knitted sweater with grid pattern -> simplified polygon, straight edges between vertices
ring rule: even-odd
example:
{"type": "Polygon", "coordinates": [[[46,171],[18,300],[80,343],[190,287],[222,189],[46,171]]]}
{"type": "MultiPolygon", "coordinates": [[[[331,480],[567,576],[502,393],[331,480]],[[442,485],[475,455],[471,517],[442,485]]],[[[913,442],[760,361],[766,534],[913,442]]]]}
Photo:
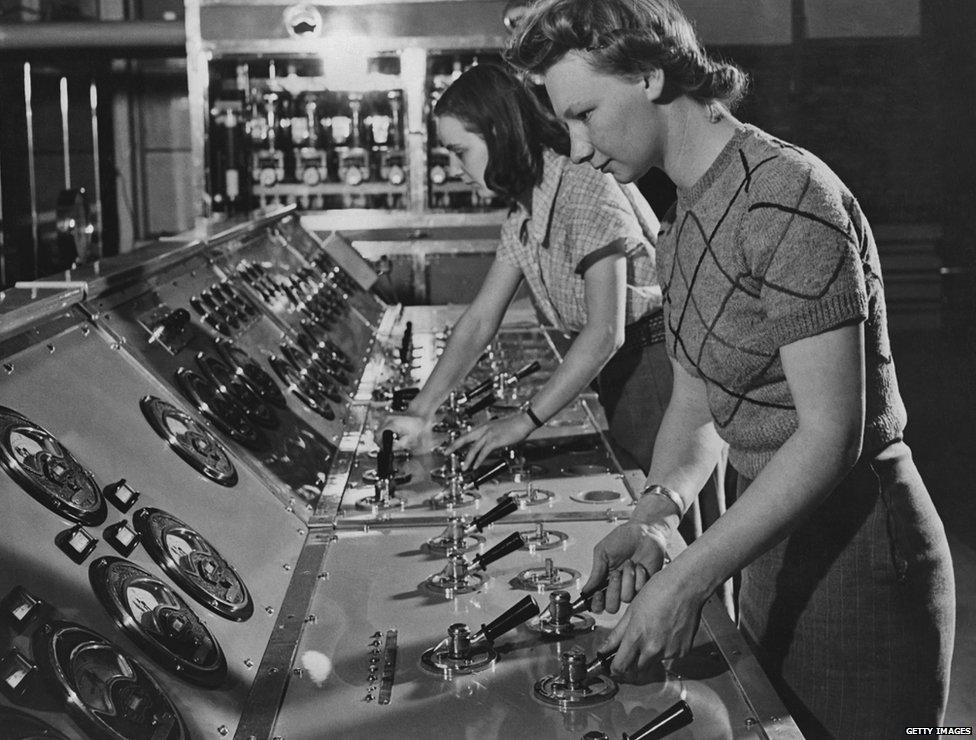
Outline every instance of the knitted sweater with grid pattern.
{"type": "Polygon", "coordinates": [[[778,352],[782,346],[851,323],[864,322],[866,369],[866,418],[863,449],[866,455],[901,437],[907,418],[899,393],[887,333],[885,304],[878,253],[870,227],[855,198],[831,170],[815,156],[750,126],[742,126],[699,182],[687,190],[679,190],[676,206],[665,220],[658,246],[658,274],[663,286],[668,352],[691,374],[704,380],[710,410],[720,435],[730,444],[730,462],[742,474],[753,479],[797,428],[797,415],[778,352]]]}

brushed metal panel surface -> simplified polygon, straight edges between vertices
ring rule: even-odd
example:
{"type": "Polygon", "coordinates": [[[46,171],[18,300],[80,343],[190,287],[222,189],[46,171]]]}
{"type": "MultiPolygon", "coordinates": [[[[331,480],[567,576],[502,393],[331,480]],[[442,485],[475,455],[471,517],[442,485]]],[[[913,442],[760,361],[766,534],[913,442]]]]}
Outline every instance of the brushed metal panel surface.
{"type": "MultiPolygon", "coordinates": [[[[762,737],[762,731],[708,632],[700,631],[693,653],[664,670],[660,665],[648,672],[643,685],[622,685],[615,699],[599,707],[564,713],[538,703],[531,694],[534,681],[558,669],[558,654],[579,644],[590,658],[617,618],[598,615],[596,632],[573,641],[544,642],[524,625],[498,639],[496,645],[502,654],[493,669],[449,682],[420,670],[420,655],[443,638],[450,623],[463,622],[474,630],[500,614],[526,594],[512,589],[508,582],[522,569],[541,563],[543,553],[518,552],[488,567],[490,578],[484,592],[450,599],[427,597],[416,586],[444,562],[421,553],[419,546],[431,530],[420,528],[364,534],[339,533],[323,564],[329,579],[321,581],[310,610],[316,620],[306,626],[274,735],[285,740],[306,740],[329,737],[356,738],[394,737],[413,738],[580,738],[587,731],[600,730],[613,737],[624,731],[633,732],[684,695],[695,713],[695,723],[672,736],[676,738],[762,737]],[[364,700],[368,690],[369,643],[374,633],[398,629],[399,655],[390,705],[364,700]],[[331,672],[323,678],[321,667],[331,662],[331,672]]],[[[564,550],[547,553],[558,565],[588,572],[591,544],[610,529],[610,523],[561,524],[571,537],[564,550]]],[[[489,546],[513,530],[510,525],[498,524],[489,531],[489,546]]]]}
{"type": "MultiPolygon", "coordinates": [[[[88,304],[99,326],[123,338],[125,350],[150,370],[157,378],[182,397],[175,377],[180,367],[197,369],[195,355],[199,352],[217,355],[213,329],[202,323],[190,305],[190,299],[221,278],[201,257],[153,277],[153,289],[135,288],[126,296],[104,296],[88,304]],[[184,308],[192,314],[187,330],[188,342],[175,356],[156,343],[148,343],[148,332],[139,322],[146,313],[163,304],[171,309],[184,308]]],[[[337,440],[341,437],[344,419],[349,415],[349,402],[335,406],[336,419],[327,420],[304,406],[296,397],[286,392],[288,409],[274,409],[281,424],[278,430],[267,430],[268,448],[255,452],[246,450],[218,430],[213,430],[221,439],[258,471],[282,502],[292,502],[298,516],[306,520],[312,511],[337,440]]],[[[278,383],[277,379],[267,362],[268,354],[280,354],[279,344],[285,337],[280,327],[266,316],[262,316],[233,338],[278,383]]]]}
{"type": "MultiPolygon", "coordinates": [[[[135,508],[125,515],[110,506],[106,523],[87,529],[100,540],[88,563],[100,556],[117,554],[104,541],[103,530],[145,505],[164,509],[199,530],[236,569],[251,592],[256,609],[248,622],[233,623],[209,612],[186,595],[190,607],[207,624],[226,654],[229,669],[227,681],[218,689],[204,690],[185,682],[160,667],[114,626],[88,586],[88,566],[71,563],[54,545],[54,536],[69,523],[38,504],[6,474],[0,471],[0,563],[0,597],[19,584],[59,609],[63,616],[93,628],[138,658],[162,683],[196,737],[219,737],[220,726],[232,733],[273,626],[305,537],[304,526],[277,501],[253,472],[235,458],[239,481],[233,488],[225,488],[203,477],[177,457],[149,426],[139,407],[139,398],[150,393],[184,408],[184,402],[123,352],[112,348],[99,333],[81,324],[13,355],[15,373],[0,376],[0,400],[54,434],[103,486],[123,478],[141,494],[135,508]]],[[[62,727],[70,728],[47,698],[39,695],[32,699],[28,709],[62,727]]],[[[163,573],[140,546],[128,559],[157,576],[163,573]]],[[[12,635],[4,630],[0,643],[12,635]]],[[[24,650],[23,637],[14,640],[24,650]]]]}

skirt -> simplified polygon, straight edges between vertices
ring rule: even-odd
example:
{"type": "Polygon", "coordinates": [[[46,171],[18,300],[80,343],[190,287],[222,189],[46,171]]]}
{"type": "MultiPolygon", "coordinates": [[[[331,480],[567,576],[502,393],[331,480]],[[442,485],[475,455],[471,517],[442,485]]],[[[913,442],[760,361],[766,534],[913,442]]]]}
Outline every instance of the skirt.
{"type": "MultiPolygon", "coordinates": [[[[904,736],[905,727],[939,725],[947,697],[955,624],[955,593],[951,559],[943,527],[907,447],[899,441],[859,463],[822,504],[792,534],[743,570],[738,604],[741,631],[755,644],[759,659],[803,733],[807,738],[888,738],[904,736]]],[[[740,494],[752,481],[739,479],[740,494]]]]}

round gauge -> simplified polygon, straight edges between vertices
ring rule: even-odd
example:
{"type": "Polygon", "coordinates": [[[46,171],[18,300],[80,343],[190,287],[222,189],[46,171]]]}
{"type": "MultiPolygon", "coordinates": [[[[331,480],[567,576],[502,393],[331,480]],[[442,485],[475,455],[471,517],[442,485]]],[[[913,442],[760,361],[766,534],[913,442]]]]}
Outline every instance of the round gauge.
{"type": "Polygon", "coordinates": [[[249,422],[246,409],[232,397],[222,393],[214,383],[194,371],[181,367],[177,372],[177,379],[184,393],[202,414],[208,418],[221,431],[250,449],[259,449],[267,445],[263,434],[249,422]]]}
{"type": "Polygon", "coordinates": [[[98,558],[89,568],[89,576],[93,590],[118,627],[124,631],[163,667],[193,683],[205,686],[218,686],[226,679],[227,667],[222,650],[213,635],[179,595],[165,582],[127,560],[112,556],[98,558]]]}
{"type": "Polygon", "coordinates": [[[272,355],[269,359],[269,363],[275,372],[286,385],[287,389],[311,410],[329,420],[336,418],[334,412],[324,399],[324,389],[311,379],[303,376],[291,363],[279,357],[272,355]]]}
{"type": "Polygon", "coordinates": [[[156,433],[169,443],[171,448],[196,470],[216,483],[229,487],[235,486],[239,476],[226,450],[211,433],[186,413],[171,404],[156,397],[146,395],[140,402],[140,406],[145,416],[156,433]]]}
{"type": "Polygon", "coordinates": [[[9,707],[0,706],[0,727],[3,727],[4,737],[10,740],[68,740],[67,736],[63,734],[50,725],[28,714],[9,707]]]}
{"type": "Polygon", "coordinates": [[[225,341],[217,341],[217,352],[227,365],[233,369],[236,374],[241,376],[254,387],[263,400],[284,409],[287,405],[284,396],[271,376],[262,368],[245,352],[231,342],[225,341]]]}
{"type": "Polygon", "coordinates": [[[75,719],[95,737],[111,740],[188,740],[189,736],[186,726],[177,709],[151,674],[138,662],[100,635],[78,624],[62,621],[55,621],[43,625],[32,636],[33,654],[48,685],[75,719]]]}
{"type": "Polygon", "coordinates": [[[272,408],[262,400],[259,394],[252,384],[241,374],[237,374],[219,358],[200,352],[196,357],[198,365],[203,373],[223,394],[228,395],[239,401],[246,411],[249,418],[256,423],[269,429],[276,429],[279,425],[279,421],[272,408]]]}
{"type": "Polygon", "coordinates": [[[92,476],[53,435],[11,409],[0,406],[0,464],[15,481],[34,498],[52,511],[72,521],[91,526],[101,524],[107,516],[107,506],[101,490],[92,476]]]}
{"type": "Polygon", "coordinates": [[[326,333],[317,329],[308,322],[303,321],[301,327],[305,334],[315,342],[317,348],[329,352],[334,359],[342,364],[343,368],[349,373],[354,369],[353,365],[348,356],[335,342],[330,339],[326,333]]]}
{"type": "Polygon", "coordinates": [[[233,568],[202,535],[188,525],[165,512],[154,508],[142,508],[133,517],[133,523],[148,554],[180,588],[205,607],[225,618],[235,621],[245,621],[253,614],[253,602],[244,582],[233,568]]]}
{"type": "Polygon", "coordinates": [[[311,359],[312,358],[297,347],[287,344],[281,344],[282,356],[305,378],[311,380],[316,391],[326,398],[339,404],[342,398],[336,388],[336,379],[311,359]]]}

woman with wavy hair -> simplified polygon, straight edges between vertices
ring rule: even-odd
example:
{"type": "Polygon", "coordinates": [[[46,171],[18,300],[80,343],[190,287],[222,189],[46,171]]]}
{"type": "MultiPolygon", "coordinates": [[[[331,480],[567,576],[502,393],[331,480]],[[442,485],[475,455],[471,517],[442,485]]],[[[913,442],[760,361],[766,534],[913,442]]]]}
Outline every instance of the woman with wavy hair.
{"type": "Polygon", "coordinates": [[[511,204],[493,263],[474,301],[455,324],[450,339],[433,372],[404,415],[389,416],[380,429],[393,429],[405,446],[416,447],[433,422],[436,409],[471,369],[501,324],[504,313],[524,279],[549,324],[575,336],[563,362],[520,412],[490,421],[457,439],[452,449],[468,446],[463,466],[478,466],[492,450],[521,441],[584,391],[595,378],[613,440],[645,470],[671,384],[670,365],[664,353],[660,290],[655,279],[653,247],[659,221],[633,186],[621,186],[609,176],[569,161],[567,130],[511,72],[485,63],[465,72],[442,94],[434,109],[439,139],[458,159],[463,177],[487,195],[499,195],[511,204]]]}
{"type": "Polygon", "coordinates": [[[668,0],[548,0],[523,19],[506,57],[516,66],[543,78],[555,110],[570,128],[571,158],[629,183],[656,166],[677,184],[678,201],[663,226],[657,252],[674,386],[652,458],[647,487],[631,518],[596,545],[589,587],[610,573],[612,585],[593,607],[616,613],[622,601],[631,603],[600,649],[616,651],[613,670],[683,654],[692,644],[703,602],[716,587],[740,569],[739,622],[791,712],[807,737],[888,738],[903,734],[906,726],[938,725],[944,710],[954,633],[954,577],[944,529],[902,437],[906,419],[890,349],[878,252],[868,223],[854,195],[815,155],[735,119],[730,107],[743,93],[746,79],[740,69],[707,56],[682,12],[668,0]],[[714,464],[723,441],[730,445],[729,462],[738,472],[739,498],[717,522],[662,570],[665,544],[714,464]]]}

